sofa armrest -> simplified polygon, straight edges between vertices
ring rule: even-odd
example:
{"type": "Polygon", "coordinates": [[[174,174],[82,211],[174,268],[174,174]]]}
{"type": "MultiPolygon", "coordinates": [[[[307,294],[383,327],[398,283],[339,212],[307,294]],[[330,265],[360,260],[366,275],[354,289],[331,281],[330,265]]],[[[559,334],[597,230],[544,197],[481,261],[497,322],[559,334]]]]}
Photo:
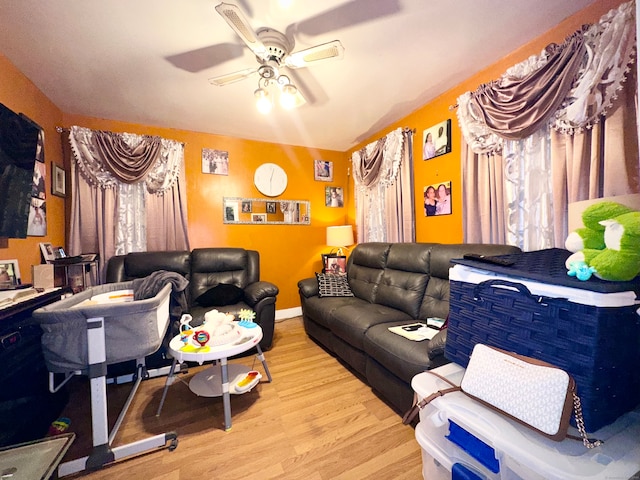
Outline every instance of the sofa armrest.
{"type": "Polygon", "coordinates": [[[432,360],[441,355],[444,355],[445,345],[446,347],[447,332],[447,328],[444,328],[437,333],[429,342],[427,346],[427,351],[429,359],[432,360]]]}
{"type": "Polygon", "coordinates": [[[259,281],[247,285],[244,289],[244,298],[246,303],[251,306],[255,306],[259,301],[265,298],[278,296],[279,291],[278,287],[271,283],[266,281],[259,281]]]}
{"type": "Polygon", "coordinates": [[[317,296],[319,292],[318,287],[318,283],[317,278],[308,278],[299,281],[298,285],[300,293],[306,298],[311,298],[309,297],[317,296]]]}

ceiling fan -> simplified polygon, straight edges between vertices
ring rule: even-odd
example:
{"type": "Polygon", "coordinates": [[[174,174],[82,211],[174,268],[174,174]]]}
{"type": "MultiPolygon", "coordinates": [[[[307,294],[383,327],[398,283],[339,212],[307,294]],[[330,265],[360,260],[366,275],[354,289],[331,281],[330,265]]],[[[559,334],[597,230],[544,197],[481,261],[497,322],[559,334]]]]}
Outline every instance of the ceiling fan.
{"type": "Polygon", "coordinates": [[[224,86],[244,79],[257,72],[259,76],[259,87],[255,94],[260,110],[260,99],[264,100],[263,104],[267,109],[268,94],[268,86],[277,85],[281,92],[281,101],[287,109],[305,102],[289,76],[281,73],[284,68],[292,69],[311,66],[322,61],[343,58],[344,48],[339,39],[295,52],[295,41],[279,31],[266,27],[254,31],[240,8],[233,4],[221,3],[214,8],[255,55],[258,65],[208,79],[215,86],[224,86]]]}

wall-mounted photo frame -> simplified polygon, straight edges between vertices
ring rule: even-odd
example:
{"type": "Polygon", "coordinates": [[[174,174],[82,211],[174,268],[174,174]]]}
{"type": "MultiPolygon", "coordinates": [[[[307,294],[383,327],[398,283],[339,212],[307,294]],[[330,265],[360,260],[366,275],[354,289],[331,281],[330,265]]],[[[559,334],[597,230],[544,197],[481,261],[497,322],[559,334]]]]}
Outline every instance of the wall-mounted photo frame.
{"type": "Polygon", "coordinates": [[[52,162],[51,194],[61,197],[66,197],[66,173],[64,169],[52,162]]]}
{"type": "Polygon", "coordinates": [[[225,222],[235,222],[239,220],[239,210],[237,202],[225,202],[224,207],[224,218],[225,222]]]}
{"type": "Polygon", "coordinates": [[[346,275],[346,271],[347,261],[346,256],[334,255],[327,255],[325,259],[324,267],[322,272],[326,273],[338,275],[346,275]]]}
{"type": "Polygon", "coordinates": [[[264,213],[252,213],[251,218],[252,222],[261,223],[266,223],[267,219],[267,215],[264,213]]]}
{"type": "Polygon", "coordinates": [[[330,207],[343,207],[344,203],[343,188],[341,187],[331,187],[327,186],[325,189],[325,206],[330,207]]]}
{"type": "Polygon", "coordinates": [[[277,212],[277,204],[276,202],[268,201],[264,203],[266,203],[266,210],[267,214],[276,214],[277,212]]]}
{"type": "Polygon", "coordinates": [[[314,160],[314,180],[319,181],[329,182],[333,181],[333,162],[329,161],[319,160],[314,160]]]}
{"type": "Polygon", "coordinates": [[[423,160],[428,160],[447,153],[451,152],[451,119],[448,119],[423,131],[422,147],[423,151],[422,156],[423,160]]]}
{"type": "Polygon", "coordinates": [[[252,201],[247,200],[243,200],[241,204],[241,209],[242,213],[251,213],[252,211],[252,201]]]}
{"type": "Polygon", "coordinates": [[[202,148],[202,173],[221,175],[228,175],[229,167],[229,152],[214,149],[202,148]]]}
{"type": "Polygon", "coordinates": [[[21,284],[21,279],[19,267],[17,259],[12,259],[8,260],[0,260],[0,288],[10,288],[21,284]]]}
{"type": "Polygon", "coordinates": [[[423,188],[424,200],[424,213],[426,217],[442,215],[448,215],[452,213],[451,196],[451,181],[445,181],[428,185],[423,188]]]}
{"type": "Polygon", "coordinates": [[[47,232],[46,204],[44,199],[33,197],[31,199],[28,219],[27,236],[46,236],[47,232]]]}

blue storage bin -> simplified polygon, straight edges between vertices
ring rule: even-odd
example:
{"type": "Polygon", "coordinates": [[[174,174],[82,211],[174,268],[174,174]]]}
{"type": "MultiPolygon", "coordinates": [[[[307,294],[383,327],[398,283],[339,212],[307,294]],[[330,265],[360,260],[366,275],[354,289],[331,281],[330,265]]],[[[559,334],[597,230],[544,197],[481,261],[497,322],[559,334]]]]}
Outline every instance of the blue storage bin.
{"type": "Polygon", "coordinates": [[[575,378],[578,393],[581,398],[586,429],[592,432],[614,421],[621,415],[640,405],[640,323],[636,295],[640,285],[632,282],[606,282],[598,280],[583,282],[567,276],[564,263],[570,252],[558,248],[508,256],[517,262],[511,267],[495,266],[467,260],[453,260],[454,265],[450,273],[450,310],[445,357],[466,367],[473,347],[478,343],[490,345],[548,362],[565,370],[575,378]]]}

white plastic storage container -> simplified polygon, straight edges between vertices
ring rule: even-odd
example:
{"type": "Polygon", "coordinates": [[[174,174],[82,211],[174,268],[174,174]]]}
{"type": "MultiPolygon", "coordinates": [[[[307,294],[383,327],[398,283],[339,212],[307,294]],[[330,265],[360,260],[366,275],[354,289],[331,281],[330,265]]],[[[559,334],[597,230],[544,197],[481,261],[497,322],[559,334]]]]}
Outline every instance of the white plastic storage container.
{"type": "MultiPolygon", "coordinates": [[[[467,473],[467,478],[514,480],[540,480],[629,479],[640,471],[640,410],[635,410],[622,416],[615,422],[594,433],[591,437],[604,440],[604,444],[594,449],[588,449],[579,441],[571,439],[555,442],[533,431],[482,405],[461,392],[454,392],[435,399],[420,412],[420,421],[416,428],[416,438],[423,451],[423,474],[425,480],[437,480],[451,477],[451,470],[461,469],[467,473]]],[[[420,400],[438,390],[450,387],[447,383],[426,372],[413,377],[412,386],[420,400]]],[[[456,383],[460,382],[465,369],[453,363],[433,370],[456,383]]],[[[571,427],[569,434],[578,435],[578,431],[571,427]]]]}

